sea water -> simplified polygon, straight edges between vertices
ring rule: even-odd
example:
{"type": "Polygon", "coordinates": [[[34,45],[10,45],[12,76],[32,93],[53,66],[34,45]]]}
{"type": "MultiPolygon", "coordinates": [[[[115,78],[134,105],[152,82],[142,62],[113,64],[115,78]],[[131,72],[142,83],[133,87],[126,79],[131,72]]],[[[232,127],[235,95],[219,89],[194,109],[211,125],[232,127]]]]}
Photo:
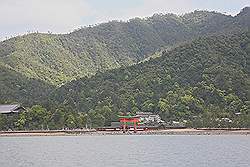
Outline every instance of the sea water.
{"type": "Polygon", "coordinates": [[[219,136],[136,136],[65,136],[57,137],[53,136],[45,137],[4,137],[0,138],[0,167],[128,167],[132,166],[139,167],[250,167],[250,136],[235,136],[231,135],[219,136]]]}

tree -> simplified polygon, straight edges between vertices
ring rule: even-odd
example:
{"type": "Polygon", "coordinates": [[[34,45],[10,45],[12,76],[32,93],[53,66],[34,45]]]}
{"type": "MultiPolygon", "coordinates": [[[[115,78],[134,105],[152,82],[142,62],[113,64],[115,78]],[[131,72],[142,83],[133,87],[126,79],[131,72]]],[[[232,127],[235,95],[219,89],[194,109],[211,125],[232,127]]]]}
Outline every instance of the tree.
{"type": "Polygon", "coordinates": [[[50,114],[46,109],[39,105],[34,105],[36,106],[32,106],[27,112],[29,124],[29,128],[34,129],[43,129],[47,127],[48,123],[48,119],[50,118],[50,114]]]}
{"type": "Polygon", "coordinates": [[[64,129],[65,127],[65,123],[66,117],[65,115],[66,111],[65,111],[61,108],[57,109],[52,113],[52,114],[49,120],[49,128],[52,129],[64,129]]]}
{"type": "Polygon", "coordinates": [[[154,103],[150,100],[145,101],[142,105],[142,111],[147,112],[153,112],[155,108],[155,107],[154,103]]]}
{"type": "Polygon", "coordinates": [[[6,121],[6,116],[2,114],[0,114],[0,130],[6,130],[7,120],[6,121]]]}
{"type": "Polygon", "coordinates": [[[68,129],[72,129],[76,128],[76,122],[75,117],[71,114],[69,114],[66,119],[65,123],[66,127],[70,128],[68,129]]]}
{"type": "Polygon", "coordinates": [[[86,126],[88,117],[87,114],[81,113],[77,114],[79,115],[76,119],[77,123],[76,121],[77,125],[77,127],[80,128],[85,128],[86,126]]]}
{"type": "Polygon", "coordinates": [[[161,97],[158,103],[158,107],[160,111],[160,115],[162,119],[166,121],[170,119],[171,115],[170,110],[170,105],[169,105],[167,100],[162,98],[161,97]]]}
{"type": "Polygon", "coordinates": [[[105,117],[101,114],[97,112],[93,111],[90,111],[89,114],[91,121],[92,127],[98,127],[106,125],[105,124],[105,117]]]}
{"type": "Polygon", "coordinates": [[[20,130],[22,130],[26,128],[27,121],[26,117],[26,113],[22,112],[21,114],[20,112],[18,119],[15,123],[15,126],[20,130]]]}

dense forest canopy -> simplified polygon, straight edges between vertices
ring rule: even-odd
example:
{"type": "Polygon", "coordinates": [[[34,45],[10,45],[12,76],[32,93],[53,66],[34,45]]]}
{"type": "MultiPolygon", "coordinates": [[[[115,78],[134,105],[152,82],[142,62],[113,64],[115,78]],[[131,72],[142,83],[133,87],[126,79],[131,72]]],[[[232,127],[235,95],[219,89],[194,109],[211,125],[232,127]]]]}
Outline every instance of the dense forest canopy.
{"type": "Polygon", "coordinates": [[[250,45],[250,32],[238,35],[233,35],[229,37],[224,35],[205,38],[200,38],[192,42],[176,48],[168,52],[164,52],[162,56],[140,64],[129,67],[126,67],[98,74],[90,78],[84,78],[70,83],[63,86],[52,93],[50,98],[52,103],[56,102],[60,104],[68,105],[77,110],[82,112],[90,111],[101,105],[105,105],[112,106],[113,110],[120,112],[128,112],[145,111],[160,112],[159,104],[163,101],[171,104],[165,104],[169,107],[168,111],[176,114],[181,118],[192,115],[195,116],[202,113],[210,107],[219,112],[229,112],[228,106],[232,101],[227,102],[227,98],[231,97],[239,100],[236,108],[232,109],[234,113],[239,112],[241,108],[249,103],[250,89],[249,67],[250,45]]]}
{"type": "Polygon", "coordinates": [[[25,76],[21,74],[6,67],[0,63],[0,104],[7,103],[22,103],[26,105],[24,106],[29,106],[33,104],[40,103],[42,99],[47,97],[49,94],[54,88],[54,86],[52,86],[40,80],[32,79],[25,76]]]}
{"type": "Polygon", "coordinates": [[[132,114],[138,111],[151,112],[158,114],[167,122],[177,121],[183,122],[192,127],[250,127],[250,33],[249,29],[250,15],[250,8],[245,8],[235,17],[229,16],[214,12],[196,11],[182,16],[158,14],[148,18],[142,19],[137,18],[126,22],[114,21],[84,28],[65,35],[41,34],[37,33],[11,39],[0,43],[0,103],[21,103],[28,107],[28,111],[10,119],[0,114],[0,129],[14,128],[19,129],[41,129],[80,128],[87,124],[93,127],[108,125],[113,121],[117,121],[117,115],[128,112],[132,114]]]}
{"type": "Polygon", "coordinates": [[[0,62],[10,69],[14,71],[18,72],[27,77],[41,80],[53,85],[60,85],[72,80],[86,76],[90,76],[98,72],[104,72],[104,71],[134,64],[139,62],[159,51],[171,48],[184,42],[189,41],[200,36],[237,32],[245,30],[249,28],[249,8],[245,8],[240,14],[234,17],[214,12],[200,11],[196,11],[182,16],[178,16],[173,14],[156,14],[151,17],[142,19],[138,18],[132,19],[127,22],[113,21],[80,29],[68,34],[59,35],[35,33],[9,39],[0,43],[0,62]]]}

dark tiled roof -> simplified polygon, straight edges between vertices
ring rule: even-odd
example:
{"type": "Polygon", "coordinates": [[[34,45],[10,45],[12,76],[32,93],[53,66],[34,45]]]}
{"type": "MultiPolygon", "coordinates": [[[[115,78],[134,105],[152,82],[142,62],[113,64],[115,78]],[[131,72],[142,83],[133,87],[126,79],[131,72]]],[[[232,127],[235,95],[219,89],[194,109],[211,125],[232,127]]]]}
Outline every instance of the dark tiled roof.
{"type": "Polygon", "coordinates": [[[26,110],[24,108],[19,105],[0,105],[0,114],[11,113],[15,113],[20,111],[21,110],[26,110]]]}

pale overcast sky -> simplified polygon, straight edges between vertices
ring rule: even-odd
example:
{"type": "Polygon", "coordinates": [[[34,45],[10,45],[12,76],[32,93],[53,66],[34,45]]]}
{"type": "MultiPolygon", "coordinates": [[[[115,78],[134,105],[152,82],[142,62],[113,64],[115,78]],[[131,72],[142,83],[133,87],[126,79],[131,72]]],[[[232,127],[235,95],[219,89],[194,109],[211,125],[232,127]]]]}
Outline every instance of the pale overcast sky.
{"type": "Polygon", "coordinates": [[[240,12],[241,9],[247,6],[250,6],[250,0],[0,0],[0,41],[8,37],[23,34],[29,31],[33,31],[46,32],[50,31],[54,33],[66,33],[82,26],[113,20],[126,20],[135,17],[143,17],[150,16],[155,13],[169,13],[182,14],[199,9],[200,10],[218,11],[220,12],[234,15],[240,12]]]}

